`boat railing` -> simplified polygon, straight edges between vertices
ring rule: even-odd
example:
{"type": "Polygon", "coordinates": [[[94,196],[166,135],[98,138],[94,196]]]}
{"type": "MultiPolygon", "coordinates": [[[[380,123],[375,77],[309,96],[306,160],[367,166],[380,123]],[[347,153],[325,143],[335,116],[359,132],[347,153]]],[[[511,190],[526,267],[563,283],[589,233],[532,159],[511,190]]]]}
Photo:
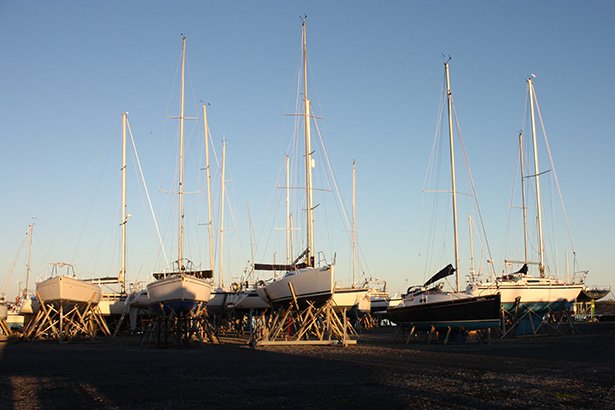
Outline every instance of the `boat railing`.
{"type": "Polygon", "coordinates": [[[577,284],[583,284],[587,275],[590,272],[587,270],[583,270],[585,271],[579,271],[574,273],[572,283],[577,284]]]}

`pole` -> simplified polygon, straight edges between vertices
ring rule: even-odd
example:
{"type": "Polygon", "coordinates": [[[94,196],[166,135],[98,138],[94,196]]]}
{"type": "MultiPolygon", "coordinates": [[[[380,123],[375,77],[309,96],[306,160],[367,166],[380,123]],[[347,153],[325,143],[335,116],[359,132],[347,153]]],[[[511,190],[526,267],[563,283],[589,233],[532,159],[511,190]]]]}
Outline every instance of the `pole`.
{"type": "Polygon", "coordinates": [[[453,214],[454,236],[455,265],[456,277],[456,291],[458,292],[460,288],[459,259],[459,253],[457,223],[457,205],[456,186],[455,171],[454,148],[452,117],[452,94],[450,88],[450,81],[448,63],[445,63],[446,81],[447,89],[448,111],[449,138],[450,148],[451,175],[452,181],[452,198],[453,214]]]}
{"type": "Polygon", "coordinates": [[[541,279],[545,277],[544,266],[544,250],[543,235],[541,211],[541,197],[539,175],[539,171],[537,149],[537,143],[534,108],[534,96],[533,81],[529,77],[527,81],[530,98],[531,120],[534,154],[534,167],[536,188],[537,204],[537,217],[539,250],[539,270],[541,279]]]}

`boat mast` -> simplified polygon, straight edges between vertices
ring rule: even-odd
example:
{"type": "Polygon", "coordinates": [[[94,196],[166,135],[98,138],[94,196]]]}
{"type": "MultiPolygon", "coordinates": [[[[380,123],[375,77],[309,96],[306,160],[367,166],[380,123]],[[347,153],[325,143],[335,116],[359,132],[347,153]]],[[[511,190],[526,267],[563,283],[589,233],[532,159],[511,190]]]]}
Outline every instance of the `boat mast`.
{"type": "Polygon", "coordinates": [[[178,247],[178,267],[182,272],[185,268],[183,262],[183,224],[184,220],[183,203],[183,165],[184,157],[183,159],[184,139],[184,97],[185,53],[186,36],[183,36],[182,55],[182,69],[181,84],[180,121],[180,132],[179,167],[179,187],[178,191],[179,207],[179,224],[178,247]]]}
{"type": "Polygon", "coordinates": [[[210,171],[209,156],[209,144],[210,138],[208,130],[208,124],[207,119],[206,106],[202,105],[203,110],[204,122],[205,141],[206,169],[207,188],[208,210],[208,218],[209,240],[210,268],[213,273],[213,265],[214,261],[213,256],[213,245],[212,222],[211,194],[211,189],[210,185],[211,181],[210,171]]]}
{"type": "Polygon", "coordinates": [[[286,255],[287,259],[286,260],[286,264],[289,265],[291,256],[290,249],[290,197],[289,164],[289,157],[287,154],[286,159],[286,255]]]}
{"type": "Polygon", "coordinates": [[[539,176],[539,171],[537,151],[537,143],[535,119],[534,106],[534,95],[533,82],[531,78],[527,79],[530,100],[531,118],[531,123],[533,139],[534,157],[534,167],[536,188],[537,204],[537,217],[539,250],[539,270],[541,279],[545,277],[544,266],[544,250],[542,226],[541,207],[541,198],[539,176]]]}
{"type": "Polygon", "coordinates": [[[521,181],[522,203],[523,222],[524,234],[524,243],[525,257],[524,261],[528,262],[528,258],[527,223],[527,211],[525,197],[524,178],[525,180],[524,171],[524,162],[523,139],[523,135],[521,131],[519,134],[520,155],[521,167],[521,181]]]}
{"type": "Polygon", "coordinates": [[[356,282],[356,273],[355,275],[356,269],[355,265],[356,259],[356,175],[355,162],[353,159],[353,184],[352,205],[353,209],[352,222],[352,235],[353,257],[352,268],[353,278],[352,285],[354,286],[356,282]]]}
{"type": "Polygon", "coordinates": [[[225,150],[226,142],[223,140],[222,161],[221,186],[221,211],[220,240],[220,256],[219,279],[219,286],[222,287],[223,285],[223,257],[224,219],[224,210],[225,188],[225,150]]]}
{"type": "Polygon", "coordinates": [[[453,214],[454,236],[455,265],[456,277],[456,291],[460,290],[459,258],[457,225],[457,208],[456,185],[455,172],[454,149],[452,118],[452,94],[450,88],[450,80],[448,63],[444,63],[445,67],[447,92],[448,110],[449,139],[450,147],[451,172],[452,182],[452,198],[453,214]]]}
{"type": "Polygon", "coordinates": [[[127,113],[122,113],[122,190],[122,245],[121,266],[121,270],[118,276],[118,281],[121,285],[121,293],[125,293],[126,254],[126,226],[127,222],[126,203],[126,170],[127,166],[126,161],[126,133],[127,113]]]}
{"type": "Polygon", "coordinates": [[[307,95],[307,54],[305,17],[302,21],[303,41],[303,64],[304,86],[304,118],[305,140],[306,180],[307,224],[306,228],[307,234],[307,243],[306,256],[307,266],[314,267],[314,258],[313,254],[314,250],[313,241],[313,226],[312,187],[312,156],[310,137],[310,102],[307,95]]]}
{"type": "Polygon", "coordinates": [[[468,214],[469,227],[470,233],[470,237],[471,263],[471,268],[470,273],[471,271],[471,276],[473,283],[475,280],[475,266],[474,261],[473,240],[473,234],[472,230],[473,230],[472,222],[472,218],[470,214],[468,214]]]}
{"type": "Polygon", "coordinates": [[[24,291],[23,296],[27,295],[27,290],[29,278],[30,268],[30,259],[31,249],[32,235],[33,227],[33,223],[29,225],[29,240],[28,253],[26,271],[26,279],[24,291]]]}

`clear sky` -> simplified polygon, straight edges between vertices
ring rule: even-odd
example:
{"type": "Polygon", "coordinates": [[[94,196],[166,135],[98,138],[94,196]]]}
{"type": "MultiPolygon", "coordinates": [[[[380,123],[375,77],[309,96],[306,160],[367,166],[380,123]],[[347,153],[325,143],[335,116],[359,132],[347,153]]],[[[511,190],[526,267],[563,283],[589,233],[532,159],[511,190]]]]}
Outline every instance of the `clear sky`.
{"type": "MultiPolygon", "coordinates": [[[[609,1],[434,1],[430,2],[316,1],[133,1],[135,2],[0,1],[0,80],[1,188],[0,285],[12,299],[25,278],[26,246],[15,260],[29,224],[35,222],[31,260],[32,282],[47,276],[51,262],[75,262],[78,275],[85,277],[114,275],[119,271],[120,113],[129,112],[129,121],[169,260],[176,256],[177,219],[173,211],[176,121],[165,116],[178,116],[179,69],[182,33],[187,36],[186,116],[200,118],[186,123],[189,152],[185,173],[198,176],[187,181],[186,191],[204,190],[201,104],[208,104],[208,120],[218,158],[222,157],[222,139],[226,140],[226,178],[230,204],[225,213],[224,282],[236,281],[251,258],[250,214],[256,263],[285,259],[283,216],[274,218],[284,182],[284,160],[293,132],[296,90],[301,48],[301,16],[307,15],[310,96],[331,164],[349,218],[351,214],[352,161],[357,161],[357,228],[364,274],[386,280],[394,293],[421,282],[452,259],[450,239],[430,266],[426,250],[442,240],[426,241],[431,210],[424,183],[438,123],[443,75],[443,54],[450,56],[451,82],[458,119],[479,200],[496,272],[502,272],[504,258],[519,259],[522,242],[509,236],[520,229],[519,199],[511,201],[513,184],[517,181],[517,135],[525,126],[526,78],[535,73],[534,83],[557,172],[580,270],[590,270],[586,283],[611,286],[615,223],[613,103],[615,55],[613,51],[615,5],[609,1]]],[[[132,154],[128,155],[128,193],[128,281],[148,281],[149,273],[165,265],[132,154]]],[[[335,256],[337,281],[344,284],[350,280],[350,243],[332,192],[319,191],[317,214],[317,246],[330,262],[335,256]]],[[[187,251],[197,264],[209,265],[204,195],[190,194],[187,207],[187,251]]],[[[557,242],[557,255],[549,258],[552,273],[564,278],[566,250],[572,266],[571,248],[565,224],[548,233],[548,247],[557,242]]],[[[220,220],[219,173],[215,171],[214,218],[220,220]]],[[[462,278],[469,268],[468,245],[462,245],[461,266],[462,278]]],[[[317,170],[316,187],[328,190],[332,184],[317,170]]],[[[542,207],[548,212],[560,205],[556,190],[556,198],[542,207]]],[[[460,223],[467,233],[467,214],[460,212],[460,223]]],[[[541,172],[552,168],[547,160],[541,160],[541,172]]],[[[475,244],[476,259],[481,247],[475,244]]]]}

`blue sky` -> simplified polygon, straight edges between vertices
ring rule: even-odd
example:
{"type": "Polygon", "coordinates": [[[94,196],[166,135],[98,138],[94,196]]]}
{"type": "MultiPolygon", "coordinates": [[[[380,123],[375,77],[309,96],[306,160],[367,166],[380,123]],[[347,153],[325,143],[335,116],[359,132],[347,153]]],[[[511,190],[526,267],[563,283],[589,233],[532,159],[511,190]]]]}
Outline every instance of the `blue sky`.
{"type": "MultiPolygon", "coordinates": [[[[535,74],[535,87],[558,176],[580,269],[589,270],[588,284],[611,285],[610,258],[615,220],[613,111],[613,4],[607,1],[467,2],[274,1],[270,2],[131,2],[1,1],[0,6],[0,48],[2,52],[0,105],[2,217],[0,284],[12,298],[25,277],[25,249],[18,258],[13,275],[8,276],[29,223],[35,222],[31,267],[34,279],[46,277],[51,262],[75,262],[79,276],[109,276],[119,271],[119,127],[122,112],[129,112],[129,122],[170,260],[175,255],[176,227],[172,199],[177,122],[164,117],[178,115],[179,65],[182,33],[187,36],[186,116],[201,117],[201,103],[208,103],[208,122],[219,158],[224,138],[227,152],[226,183],[234,219],[225,211],[224,282],[238,279],[251,256],[248,210],[252,220],[255,261],[270,262],[285,255],[283,219],[274,217],[284,181],[279,179],[293,132],[293,113],[300,56],[301,16],[307,15],[310,96],[318,122],[347,213],[351,214],[352,161],[357,165],[357,227],[365,275],[385,279],[394,293],[423,281],[440,266],[452,261],[450,243],[434,252],[425,222],[431,208],[424,184],[438,121],[443,73],[442,54],[450,55],[451,80],[455,106],[497,272],[503,271],[503,258],[520,258],[521,243],[507,234],[520,227],[520,216],[509,208],[516,163],[517,135],[524,126],[527,76],[535,74]]],[[[129,251],[128,281],[147,281],[150,272],[164,265],[132,158],[128,166],[129,251]]],[[[330,262],[335,256],[338,282],[349,281],[350,244],[332,193],[318,194],[317,244],[330,262]]],[[[188,249],[196,263],[208,265],[204,196],[190,195],[188,249]]],[[[189,192],[203,189],[202,119],[186,123],[191,150],[186,170],[197,176],[187,182],[189,192]]],[[[558,254],[549,260],[564,277],[566,249],[571,252],[566,227],[560,225],[549,240],[558,244],[558,254]]],[[[461,269],[466,275],[470,257],[464,243],[461,269]]],[[[316,185],[324,189],[331,185],[321,173],[316,185]]],[[[215,216],[219,218],[219,188],[215,186],[215,216]]],[[[467,225],[467,215],[460,212],[460,224],[467,225]]],[[[551,167],[541,159],[541,171],[551,167]]]]}

